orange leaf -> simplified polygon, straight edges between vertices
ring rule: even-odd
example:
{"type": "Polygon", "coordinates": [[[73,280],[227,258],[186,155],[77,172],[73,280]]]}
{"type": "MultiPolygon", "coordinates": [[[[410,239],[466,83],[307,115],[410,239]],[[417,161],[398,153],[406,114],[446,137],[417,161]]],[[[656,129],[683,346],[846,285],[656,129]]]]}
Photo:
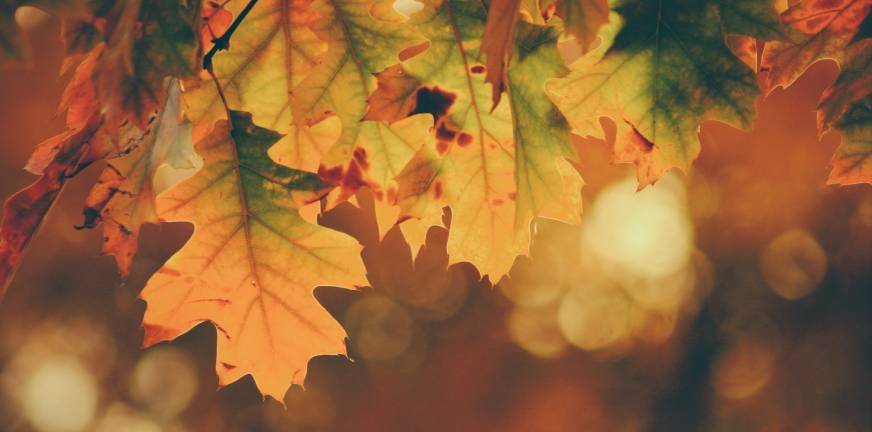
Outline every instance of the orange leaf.
{"type": "Polygon", "coordinates": [[[521,4],[521,0],[492,0],[488,10],[488,15],[481,43],[481,51],[486,57],[486,66],[487,72],[485,81],[492,84],[492,92],[493,110],[499,102],[505,87],[506,69],[511,57],[515,30],[519,15],[521,4]]]}
{"type": "Polygon", "coordinates": [[[146,345],[177,337],[205,320],[219,328],[216,365],[220,384],[226,385],[248,374],[252,375],[261,392],[280,400],[291,383],[303,383],[308,361],[314,355],[341,353],[345,351],[343,330],[312,296],[312,289],[319,284],[357,284],[364,280],[359,254],[360,245],[347,235],[307,222],[299,212],[302,206],[324,195],[327,188],[316,175],[276,165],[266,154],[280,137],[278,133],[254,125],[250,113],[232,111],[230,121],[218,121],[212,134],[196,144],[195,149],[204,159],[204,166],[197,174],[158,197],[157,207],[159,216],[165,220],[193,222],[196,227],[193,236],[148,282],[141,295],[148,305],[143,319],[146,345]]]}
{"type": "Polygon", "coordinates": [[[0,224],[0,301],[3,298],[14,273],[21,260],[23,252],[36,233],[42,221],[50,210],[67,179],[76,174],[83,166],[83,160],[88,152],[88,144],[94,131],[93,126],[65,136],[58,144],[58,148],[51,161],[43,167],[41,177],[35,182],[18,192],[7,200],[3,208],[3,218],[0,224]]]}
{"type": "Polygon", "coordinates": [[[842,61],[845,47],[849,44],[858,30],[860,25],[869,12],[872,0],[811,0],[798,3],[782,13],[782,20],[797,30],[787,41],[774,41],[766,45],[761,61],[761,70],[769,71],[764,82],[764,90],[770,90],[777,86],[785,87],[793,83],[812,64],[823,59],[842,61]]]}

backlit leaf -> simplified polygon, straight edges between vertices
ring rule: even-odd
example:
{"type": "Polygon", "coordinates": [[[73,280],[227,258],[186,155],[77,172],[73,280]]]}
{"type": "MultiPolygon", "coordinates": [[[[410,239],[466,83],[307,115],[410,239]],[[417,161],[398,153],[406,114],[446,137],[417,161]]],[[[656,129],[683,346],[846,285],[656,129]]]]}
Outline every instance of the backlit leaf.
{"type": "Polygon", "coordinates": [[[179,105],[180,88],[176,80],[168,80],[165,106],[154,115],[147,129],[143,132],[130,125],[122,133],[129,142],[130,153],[110,161],[87,198],[83,227],[92,228],[99,222],[104,223],[104,234],[103,253],[114,255],[122,277],[127,275],[137,248],[140,227],[145,223],[158,223],[155,205],[156,194],[160,192],[155,183],[158,170],[166,165],[181,170],[194,168],[197,160],[192,148],[190,124],[182,120],[179,105]]]}
{"type": "Polygon", "coordinates": [[[404,74],[395,74],[394,86],[380,86],[373,96],[395,101],[394,107],[412,107],[412,113],[430,113],[436,121],[435,142],[422,147],[399,176],[397,199],[407,217],[423,218],[421,223],[405,222],[402,227],[413,244],[422,243],[427,226],[442,224],[442,206],[451,205],[451,232],[447,246],[452,260],[473,262],[484,272],[496,277],[506,272],[516,255],[527,250],[531,218],[544,215],[575,222],[579,218],[581,179],[565,159],[573,155],[565,121],[544,95],[544,80],[565,73],[556,50],[556,32],[550,28],[519,22],[515,42],[515,56],[507,73],[506,91],[507,100],[490,111],[491,91],[484,78],[485,67],[477,62],[486,19],[485,8],[477,1],[436,1],[426,3],[422,11],[412,17],[411,25],[430,40],[429,48],[423,53],[402,63],[404,74]]]}
{"type": "Polygon", "coordinates": [[[610,9],[607,0],[561,0],[556,3],[556,15],[563,19],[565,27],[565,31],[576,38],[584,50],[589,49],[596,39],[599,29],[608,22],[610,9]]]}
{"type": "Polygon", "coordinates": [[[842,134],[842,143],[837,149],[832,161],[832,169],[827,183],[844,185],[860,183],[872,183],[872,95],[867,97],[852,104],[834,127],[842,134]]]}
{"type": "Polygon", "coordinates": [[[715,119],[737,127],[748,126],[754,115],[754,102],[758,92],[753,71],[736,57],[725,44],[725,31],[757,33],[758,27],[727,22],[724,17],[741,12],[753,13],[758,2],[749,0],[736,2],[669,0],[655,1],[625,0],[617,3],[610,27],[603,31],[604,45],[571,65],[573,71],[568,77],[551,81],[547,87],[552,99],[569,120],[576,132],[584,135],[601,136],[599,117],[610,116],[620,128],[615,150],[615,161],[636,163],[640,188],[652,183],[674,166],[686,171],[700,151],[698,128],[702,120],[715,119]]]}
{"type": "Polygon", "coordinates": [[[763,87],[768,90],[778,86],[786,87],[795,81],[810,65],[819,60],[830,59],[841,61],[845,47],[851,42],[872,5],[871,0],[804,0],[792,6],[781,15],[784,23],[795,29],[786,40],[773,42],[766,45],[761,61],[763,69],[768,71],[763,87]]]}
{"type": "Polygon", "coordinates": [[[360,246],[352,237],[307,222],[299,213],[300,206],[319,198],[326,192],[326,186],[316,175],[276,165],[267,155],[267,150],[281,137],[277,133],[254,125],[248,113],[232,111],[230,121],[218,122],[213,132],[195,145],[195,149],[204,159],[204,167],[194,176],[159,196],[157,206],[159,217],[169,221],[189,221],[195,225],[194,235],[148,282],[141,295],[148,305],[144,316],[145,344],[149,345],[176,337],[203,321],[211,321],[219,329],[216,365],[220,384],[228,384],[250,373],[262,392],[280,400],[291,383],[303,383],[308,360],[314,355],[344,353],[343,330],[312,296],[312,289],[318,284],[339,283],[351,286],[364,280],[359,257],[360,246]]]}
{"type": "Polygon", "coordinates": [[[149,116],[159,108],[164,98],[164,78],[168,76],[185,77],[194,74],[199,64],[199,39],[194,32],[195,24],[199,21],[200,8],[184,5],[177,0],[130,0],[115,3],[111,13],[117,16],[117,23],[106,36],[106,48],[101,57],[101,66],[96,78],[98,94],[108,122],[114,125],[126,120],[132,122],[141,129],[146,129],[149,116]]]}
{"type": "MultiPolygon", "coordinates": [[[[260,0],[234,33],[230,49],[213,58],[213,68],[230,106],[236,109],[252,113],[255,122],[283,135],[272,153],[277,162],[300,169],[312,171],[317,169],[320,158],[339,136],[339,121],[328,121],[310,128],[294,126],[292,118],[292,90],[318,62],[326,49],[326,44],[318,39],[307,26],[316,16],[308,10],[310,1],[260,0]]],[[[183,96],[187,115],[193,124],[195,141],[209,134],[216,121],[226,118],[226,112],[209,76],[203,73],[203,80],[186,82],[186,91],[183,96]]],[[[237,16],[248,0],[234,0],[225,5],[226,13],[237,16]]]]}
{"type": "Polygon", "coordinates": [[[833,127],[841,133],[842,144],[836,149],[832,162],[832,170],[828,180],[829,184],[839,184],[872,183],[872,73],[872,40],[866,39],[851,45],[847,48],[840,76],[831,88],[826,91],[819,107],[818,120],[821,133],[833,127]]]}
{"type": "MultiPolygon", "coordinates": [[[[352,158],[361,146],[372,156],[371,150],[385,148],[391,144],[381,139],[385,132],[382,125],[362,121],[367,111],[367,98],[375,88],[375,74],[396,62],[402,49],[416,44],[416,36],[408,27],[399,24],[403,18],[392,10],[392,2],[385,0],[317,0],[311,6],[312,12],[318,17],[309,24],[321,40],[327,41],[328,48],[320,62],[293,91],[293,111],[295,125],[315,125],[335,115],[341,123],[341,134],[321,159],[319,171],[324,177],[343,184],[343,191],[339,200],[331,200],[331,205],[352,193],[361,167],[352,158]]],[[[408,159],[392,159],[391,164],[401,167],[408,159]]],[[[335,126],[329,128],[335,131],[335,126]]]]}
{"type": "Polygon", "coordinates": [[[868,39],[853,44],[846,48],[838,79],[831,87],[826,90],[819,105],[818,120],[819,131],[825,132],[848,110],[850,105],[872,93],[872,55],[872,39],[868,39]]]}

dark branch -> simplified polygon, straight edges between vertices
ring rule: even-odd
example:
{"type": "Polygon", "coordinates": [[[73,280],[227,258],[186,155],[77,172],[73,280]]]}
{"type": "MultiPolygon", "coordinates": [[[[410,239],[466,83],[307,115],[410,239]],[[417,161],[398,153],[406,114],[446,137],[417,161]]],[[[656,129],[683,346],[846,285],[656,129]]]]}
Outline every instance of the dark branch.
{"type": "Polygon", "coordinates": [[[248,4],[245,7],[234,20],[229,27],[220,37],[213,39],[213,45],[209,51],[203,56],[203,69],[211,71],[213,58],[218,51],[229,49],[229,45],[230,39],[237,28],[245,18],[250,11],[257,2],[257,0],[249,0],[248,4]]]}

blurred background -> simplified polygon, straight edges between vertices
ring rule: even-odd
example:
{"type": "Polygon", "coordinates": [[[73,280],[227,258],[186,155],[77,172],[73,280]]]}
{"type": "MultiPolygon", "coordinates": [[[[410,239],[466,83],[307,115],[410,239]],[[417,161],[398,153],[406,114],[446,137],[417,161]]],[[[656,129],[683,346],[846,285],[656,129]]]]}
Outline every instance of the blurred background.
{"type": "MultiPolygon", "coordinates": [[[[214,373],[215,329],[203,324],[177,340],[141,351],[143,303],[136,298],[148,278],[191,235],[191,225],[145,226],[130,279],[121,283],[111,258],[99,256],[101,232],[73,230],[81,221],[81,202],[101,169],[95,165],[70,182],[30,248],[0,310],[0,432],[159,431],[781,431],[872,431],[872,187],[826,187],[829,159],[839,140],[837,133],[816,137],[814,108],[821,93],[834,80],[838,70],[833,63],[818,63],[788,90],[778,90],[758,104],[759,116],[751,131],[739,131],[711,121],[702,126],[703,153],[690,174],[670,176],[636,194],[633,167],[609,164],[613,127],[606,121],[607,142],[577,138],[579,170],[586,181],[582,227],[537,220],[531,256],[518,258],[508,278],[491,282],[469,264],[447,265],[444,228],[432,228],[422,251],[411,251],[396,228],[379,241],[365,193],[360,209],[345,205],[326,217],[324,223],[352,234],[362,242],[372,288],[355,293],[328,287],[317,288],[316,296],[349,331],[349,357],[325,356],[311,360],[305,388],[293,387],[282,401],[263,400],[249,377],[219,390],[214,373]]],[[[63,130],[63,118],[56,112],[64,81],[56,76],[62,61],[57,22],[36,13],[23,19],[32,48],[31,65],[0,69],[0,198],[4,199],[35,179],[21,169],[36,143],[63,130]]]]}

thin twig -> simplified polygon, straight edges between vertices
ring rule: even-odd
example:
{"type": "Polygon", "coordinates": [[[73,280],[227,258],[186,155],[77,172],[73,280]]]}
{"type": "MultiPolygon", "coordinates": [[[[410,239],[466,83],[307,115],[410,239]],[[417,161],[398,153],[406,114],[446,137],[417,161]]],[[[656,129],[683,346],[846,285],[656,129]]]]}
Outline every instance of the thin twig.
{"type": "Polygon", "coordinates": [[[237,28],[245,18],[250,11],[257,2],[257,0],[250,0],[246,6],[234,20],[229,27],[220,37],[213,39],[213,45],[203,58],[203,69],[211,71],[212,69],[212,60],[217,51],[229,49],[229,45],[230,39],[237,28]]]}
{"type": "Polygon", "coordinates": [[[208,72],[214,83],[223,105],[232,129],[232,120],[231,111],[220,82],[213,69],[213,65],[212,60],[217,51],[229,49],[229,45],[230,39],[237,28],[245,18],[250,11],[257,2],[257,0],[250,0],[246,6],[234,20],[225,32],[219,37],[213,39],[213,45],[209,51],[203,56],[203,69],[208,72]]]}

